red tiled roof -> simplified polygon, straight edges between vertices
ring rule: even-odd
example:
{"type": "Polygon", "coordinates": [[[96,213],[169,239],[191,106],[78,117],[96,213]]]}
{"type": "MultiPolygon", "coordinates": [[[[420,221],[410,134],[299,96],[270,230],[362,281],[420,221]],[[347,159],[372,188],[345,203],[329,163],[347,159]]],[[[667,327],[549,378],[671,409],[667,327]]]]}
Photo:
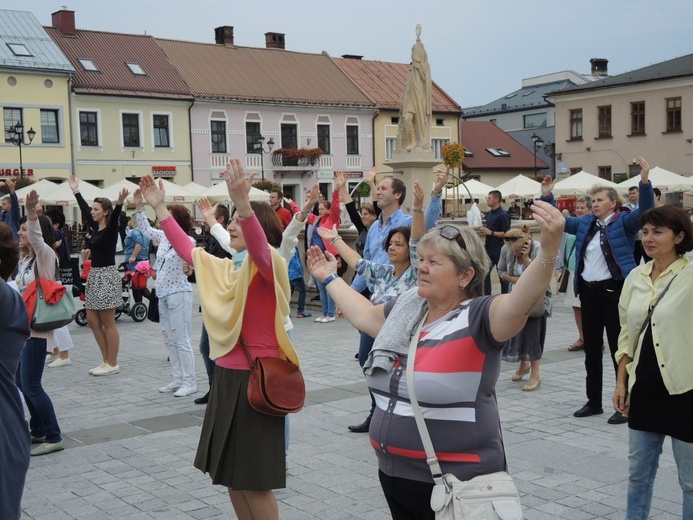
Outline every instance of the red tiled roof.
{"type": "MultiPolygon", "coordinates": [[[[378,108],[385,109],[399,110],[406,86],[409,64],[363,60],[357,59],[332,58],[338,65],[375,104],[378,108]]],[[[432,112],[446,112],[461,113],[461,107],[433,81],[432,90],[432,112]]]]}
{"type": "MultiPolygon", "coordinates": [[[[460,142],[464,145],[465,149],[473,153],[474,157],[467,157],[464,161],[464,170],[471,170],[487,169],[492,170],[505,170],[509,169],[518,170],[534,170],[534,154],[495,124],[488,121],[462,121],[460,123],[460,142]],[[486,150],[488,148],[500,148],[509,153],[510,157],[496,157],[486,150]]],[[[537,169],[543,169],[550,168],[545,162],[537,157],[537,169]]]]}
{"type": "Polygon", "coordinates": [[[176,66],[196,97],[201,98],[258,102],[281,102],[285,103],[332,106],[375,107],[372,103],[326,54],[314,54],[275,49],[230,46],[162,39],[155,39],[172,64],[176,66]]]}
{"type": "Polygon", "coordinates": [[[76,93],[95,94],[172,99],[192,99],[192,94],[183,79],[167,59],[164,53],[151,36],[114,33],[98,31],[77,30],[75,35],[66,35],[53,27],[45,27],[47,32],[68,58],[77,71],[73,78],[73,88],[76,93]],[[77,58],[86,58],[92,60],[100,72],[86,71],[77,58]],[[137,62],[147,75],[134,75],[125,62],[137,62]]]}

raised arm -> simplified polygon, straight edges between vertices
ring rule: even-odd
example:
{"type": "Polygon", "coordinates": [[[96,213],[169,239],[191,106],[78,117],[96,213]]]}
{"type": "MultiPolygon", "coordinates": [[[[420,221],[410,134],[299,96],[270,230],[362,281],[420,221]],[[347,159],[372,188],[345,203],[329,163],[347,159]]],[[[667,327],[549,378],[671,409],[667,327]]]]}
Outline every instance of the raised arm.
{"type": "Polygon", "coordinates": [[[204,197],[197,200],[198,207],[209,227],[209,232],[223,249],[231,255],[235,255],[238,252],[230,246],[230,236],[227,230],[217,221],[215,217],[218,204],[212,205],[208,199],[204,197]]]}
{"type": "MultiPolygon", "coordinates": [[[[144,236],[151,240],[159,242],[163,239],[165,235],[163,231],[152,227],[149,222],[144,211],[143,202],[143,192],[141,188],[135,191],[133,197],[136,210],[136,217],[138,229],[144,236]]],[[[167,209],[165,219],[169,214],[167,209]]]]}
{"type": "Polygon", "coordinates": [[[120,215],[121,215],[123,205],[126,199],[129,192],[125,187],[119,194],[116,205],[111,213],[109,218],[108,227],[113,231],[118,232],[120,215]]]}
{"type": "Polygon", "coordinates": [[[356,269],[356,264],[362,257],[354,250],[347,245],[338,233],[336,226],[332,226],[332,228],[321,227],[318,229],[318,233],[324,240],[329,241],[332,246],[336,248],[339,254],[348,265],[354,269],[356,269]]]}
{"type": "Polygon", "coordinates": [[[490,313],[491,333],[496,341],[503,342],[515,336],[523,327],[531,311],[543,297],[551,280],[561,241],[564,225],[564,219],[559,210],[546,202],[536,201],[532,208],[534,220],[538,223],[541,229],[541,253],[526,269],[511,293],[496,297],[491,304],[490,313]]]}
{"type": "Polygon", "coordinates": [[[338,226],[339,226],[341,218],[340,199],[339,194],[339,190],[333,190],[332,199],[329,213],[330,221],[338,226]]]}
{"type": "Polygon", "coordinates": [[[439,217],[441,213],[442,205],[442,190],[447,184],[450,173],[450,169],[448,168],[444,171],[438,169],[434,171],[436,175],[430,200],[425,213],[425,232],[436,226],[439,217]]]}
{"type": "Polygon", "coordinates": [[[37,266],[39,270],[39,275],[46,278],[53,279],[55,272],[55,266],[56,254],[53,248],[45,242],[36,210],[39,199],[38,193],[32,189],[25,199],[25,205],[27,213],[27,231],[29,243],[33,249],[37,259],[37,266]]]}
{"type": "Polygon", "coordinates": [[[3,182],[8,188],[11,203],[10,218],[13,228],[15,232],[19,227],[19,223],[21,219],[21,215],[19,203],[18,198],[16,194],[16,185],[14,180],[8,178],[3,182]]]}
{"type": "Polygon", "coordinates": [[[79,190],[79,186],[80,180],[75,176],[71,174],[68,178],[68,183],[76,199],[81,211],[82,215],[83,221],[88,224],[90,228],[94,228],[96,223],[91,216],[91,208],[87,202],[83,198],[79,190]]]}
{"type": "Polygon", "coordinates": [[[414,201],[412,206],[413,216],[411,231],[411,239],[417,240],[423,237],[425,233],[425,226],[423,205],[424,193],[418,180],[414,182],[414,201]]]}

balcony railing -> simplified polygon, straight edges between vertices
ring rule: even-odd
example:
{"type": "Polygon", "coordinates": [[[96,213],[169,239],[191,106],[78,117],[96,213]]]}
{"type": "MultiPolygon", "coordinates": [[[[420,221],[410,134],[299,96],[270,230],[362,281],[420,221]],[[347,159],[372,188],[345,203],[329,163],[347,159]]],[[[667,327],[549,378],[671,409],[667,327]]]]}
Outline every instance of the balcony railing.
{"type": "Polygon", "coordinates": [[[333,167],[333,165],[332,156],[326,156],[324,155],[319,158],[319,167],[322,169],[329,169],[333,167]]]}
{"type": "Polygon", "coordinates": [[[346,168],[349,169],[357,169],[361,168],[361,156],[347,155],[346,158],[346,168]]]}

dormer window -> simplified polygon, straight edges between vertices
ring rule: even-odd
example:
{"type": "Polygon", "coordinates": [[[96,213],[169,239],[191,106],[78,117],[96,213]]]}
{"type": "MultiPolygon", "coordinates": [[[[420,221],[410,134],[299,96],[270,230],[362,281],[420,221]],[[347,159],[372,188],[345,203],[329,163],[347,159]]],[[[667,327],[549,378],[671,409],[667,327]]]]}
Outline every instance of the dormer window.
{"type": "Polygon", "coordinates": [[[474,157],[474,153],[472,151],[465,149],[464,153],[465,157],[474,157]]]}
{"type": "Polygon", "coordinates": [[[79,63],[80,63],[85,71],[95,72],[99,72],[98,68],[91,59],[85,58],[78,58],[79,63]]]}
{"type": "Polygon", "coordinates": [[[24,44],[14,43],[6,43],[8,47],[15,56],[24,57],[31,57],[33,56],[24,44]]]}
{"type": "Polygon", "coordinates": [[[134,75],[142,76],[146,76],[147,74],[144,70],[140,65],[139,63],[135,62],[126,62],[127,66],[134,75]]]}
{"type": "Polygon", "coordinates": [[[510,153],[506,151],[501,148],[487,148],[485,149],[495,157],[510,157],[510,153]]]}

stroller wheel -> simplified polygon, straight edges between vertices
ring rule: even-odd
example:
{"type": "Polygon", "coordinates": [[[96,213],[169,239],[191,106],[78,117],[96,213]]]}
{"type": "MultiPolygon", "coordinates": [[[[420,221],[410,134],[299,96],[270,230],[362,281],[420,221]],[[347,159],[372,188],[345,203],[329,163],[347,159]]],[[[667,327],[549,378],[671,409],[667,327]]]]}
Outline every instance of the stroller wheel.
{"type": "Polygon", "coordinates": [[[146,305],[142,301],[134,304],[130,311],[130,315],[135,322],[140,322],[144,321],[147,317],[148,310],[146,305]]]}
{"type": "Polygon", "coordinates": [[[123,312],[123,309],[121,308],[116,308],[115,313],[115,319],[118,320],[121,316],[123,312]]]}
{"type": "Polygon", "coordinates": [[[87,325],[87,316],[86,309],[81,309],[76,313],[75,317],[75,321],[78,325],[83,327],[87,325]]]}

